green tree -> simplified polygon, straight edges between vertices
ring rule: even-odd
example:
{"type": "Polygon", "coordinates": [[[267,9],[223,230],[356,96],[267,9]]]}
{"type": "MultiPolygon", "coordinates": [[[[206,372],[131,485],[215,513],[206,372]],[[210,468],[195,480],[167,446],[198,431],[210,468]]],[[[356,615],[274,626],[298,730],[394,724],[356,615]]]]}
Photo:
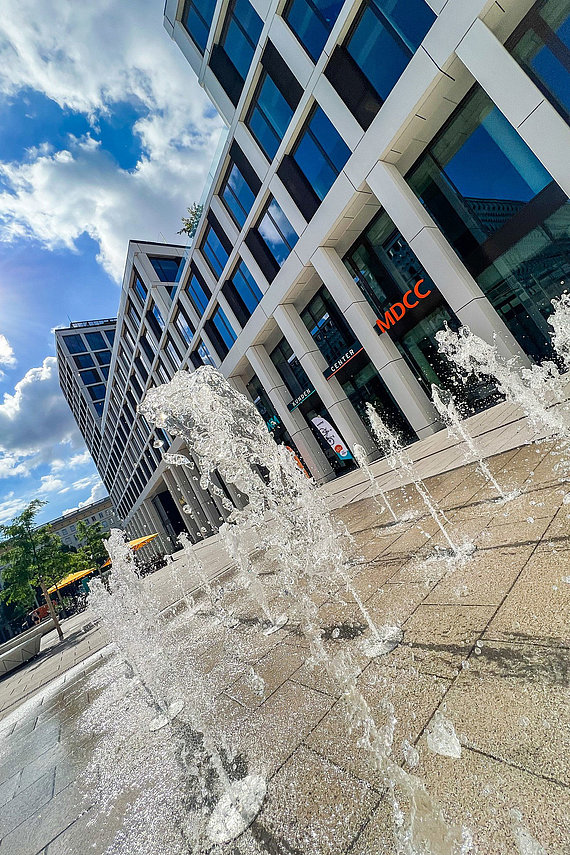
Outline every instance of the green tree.
{"type": "Polygon", "coordinates": [[[52,602],[47,590],[48,585],[55,581],[54,576],[62,570],[65,576],[64,566],[57,563],[54,536],[48,530],[35,527],[36,515],[46,503],[35,498],[25,509],[8,524],[0,526],[0,533],[7,545],[2,557],[3,566],[2,575],[3,588],[1,597],[7,602],[28,609],[33,605],[35,598],[34,588],[39,585],[41,589],[56,627],[60,640],[63,640],[63,633],[52,602]]]}
{"type": "Polygon", "coordinates": [[[191,206],[187,209],[188,217],[182,217],[182,229],[177,232],[177,234],[185,234],[192,238],[196,232],[201,215],[203,211],[203,205],[196,202],[193,202],[191,206]]]}
{"type": "Polygon", "coordinates": [[[107,560],[108,556],[104,543],[109,535],[105,533],[100,522],[96,522],[90,525],[82,520],[78,522],[76,529],[76,536],[81,545],[78,554],[83,557],[86,563],[85,568],[78,567],[77,569],[86,569],[89,567],[94,567],[99,568],[107,560]]]}

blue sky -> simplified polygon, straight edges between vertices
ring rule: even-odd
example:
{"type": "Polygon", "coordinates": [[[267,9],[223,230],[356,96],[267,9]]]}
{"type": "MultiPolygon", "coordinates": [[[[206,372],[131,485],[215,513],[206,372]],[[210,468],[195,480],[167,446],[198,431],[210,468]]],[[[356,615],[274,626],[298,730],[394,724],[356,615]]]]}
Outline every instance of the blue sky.
{"type": "Polygon", "coordinates": [[[176,234],[184,209],[200,196],[220,130],[219,120],[180,53],[162,27],[162,0],[107,0],[78,6],[74,0],[3,0],[0,27],[0,524],[15,515],[34,496],[48,500],[41,519],[45,520],[106,494],[57,385],[53,327],[88,318],[113,317],[116,312],[128,239],[180,241],[176,234]]]}

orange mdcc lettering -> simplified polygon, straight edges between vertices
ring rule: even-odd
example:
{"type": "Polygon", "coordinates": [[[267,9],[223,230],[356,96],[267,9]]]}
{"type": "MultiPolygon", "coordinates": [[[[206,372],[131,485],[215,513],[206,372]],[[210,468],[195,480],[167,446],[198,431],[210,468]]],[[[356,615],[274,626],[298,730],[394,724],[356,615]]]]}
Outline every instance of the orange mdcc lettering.
{"type": "Polygon", "coordinates": [[[379,328],[382,333],[388,331],[389,327],[394,325],[395,321],[391,313],[390,309],[385,312],[384,321],[379,318],[376,320],[376,324],[379,328]]]}
{"type": "Polygon", "coordinates": [[[426,298],[428,296],[432,293],[431,289],[423,293],[420,291],[419,287],[424,281],[423,277],[415,284],[414,288],[414,292],[416,296],[420,299],[426,298]]]}

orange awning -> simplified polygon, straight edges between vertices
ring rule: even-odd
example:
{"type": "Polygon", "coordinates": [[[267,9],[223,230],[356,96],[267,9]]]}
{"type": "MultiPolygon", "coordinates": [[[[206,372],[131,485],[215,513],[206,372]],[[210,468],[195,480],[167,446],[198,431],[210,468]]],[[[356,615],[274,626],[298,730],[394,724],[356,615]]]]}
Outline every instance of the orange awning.
{"type": "Polygon", "coordinates": [[[66,576],[56,584],[47,589],[49,594],[54,593],[59,589],[59,590],[88,575],[96,571],[97,568],[91,568],[86,570],[74,572],[66,576]]]}
{"type": "MultiPolygon", "coordinates": [[[[153,534],[138,538],[131,541],[129,543],[130,548],[134,551],[136,551],[151,541],[158,536],[158,533],[153,533],[153,534]]],[[[101,566],[106,567],[111,564],[111,560],[109,559],[101,566]]]]}

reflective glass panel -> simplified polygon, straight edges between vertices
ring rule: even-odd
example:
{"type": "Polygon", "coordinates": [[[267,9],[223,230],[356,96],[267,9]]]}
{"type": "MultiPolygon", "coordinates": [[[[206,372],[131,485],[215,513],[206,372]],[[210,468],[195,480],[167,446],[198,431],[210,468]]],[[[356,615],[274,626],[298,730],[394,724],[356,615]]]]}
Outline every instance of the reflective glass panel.
{"type": "Polygon", "coordinates": [[[343,4],[340,0],[291,0],[284,11],[283,16],[309,55],[315,62],[319,57],[341,9],[343,4]]]}
{"type": "Polygon", "coordinates": [[[323,199],[350,156],[350,150],[336,130],[322,109],[317,107],[293,151],[293,157],[319,198],[323,199]]]}
{"type": "Polygon", "coordinates": [[[268,73],[264,71],[249,115],[246,123],[254,137],[269,160],[273,159],[293,114],[292,109],[283,95],[268,73]]]}
{"type": "Polygon", "coordinates": [[[241,230],[243,226],[255,199],[255,195],[249,186],[236,164],[233,164],[221,190],[221,195],[232,216],[241,230]]]}
{"type": "Polygon", "coordinates": [[[284,263],[299,237],[274,198],[270,203],[265,214],[258,225],[258,231],[275,259],[280,266],[284,263]]]}

